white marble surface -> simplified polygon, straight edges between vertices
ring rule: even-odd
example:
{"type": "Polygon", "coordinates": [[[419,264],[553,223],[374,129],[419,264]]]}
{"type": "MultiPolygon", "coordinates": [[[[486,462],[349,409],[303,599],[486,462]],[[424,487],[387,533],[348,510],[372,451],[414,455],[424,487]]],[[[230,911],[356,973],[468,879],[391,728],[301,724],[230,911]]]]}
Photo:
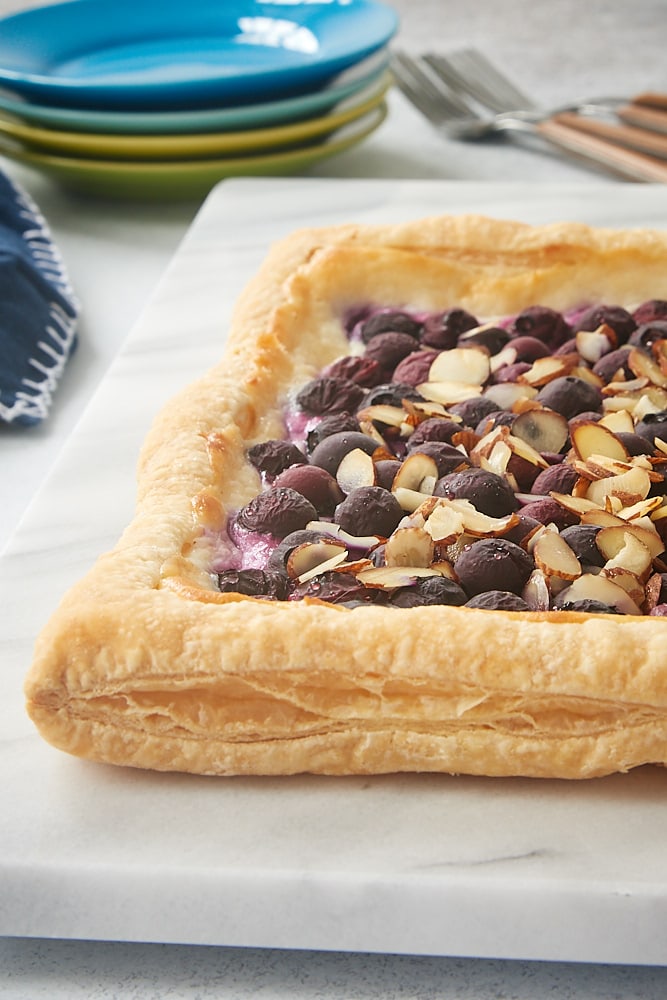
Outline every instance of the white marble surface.
{"type": "MultiPolygon", "coordinates": [[[[431,188],[422,184],[231,183],[215,194],[173,265],[163,274],[199,205],[111,205],[64,194],[36,175],[2,163],[35,196],[55,232],[84,305],[81,349],[71,363],[49,421],[35,432],[0,433],[0,548],[25,516],[2,561],[0,719],[4,814],[0,822],[0,934],[0,996],[13,997],[399,997],[611,997],[662,998],[667,991],[665,970],[617,963],[665,964],[666,866],[660,847],[667,831],[663,775],[649,772],[578,786],[420,778],[321,783],[314,779],[221,783],[166,776],[129,775],[72,761],[41,745],[22,713],[20,687],[34,633],[63,590],[114,537],[131,509],[134,456],[152,412],[174,389],[217,355],[233,296],[274,238],[303,223],[355,218],[391,219],[435,210],[475,208],[537,220],[570,216],[598,223],[667,225],[665,190],[617,183],[604,188],[595,172],[523,149],[456,145],[439,139],[396,94],[387,123],[364,147],[310,170],[315,177],[435,178],[518,182],[509,186],[431,188]],[[224,943],[226,947],[120,943],[130,941],[224,943]],[[57,937],[122,939],[112,945],[57,937]],[[422,957],[354,953],[413,951],[422,957]],[[55,468],[27,512],[26,507],[55,463],[55,468]],[[430,958],[429,953],[487,958],[430,958]]],[[[563,0],[558,4],[401,0],[404,42],[411,47],[477,44],[500,57],[547,102],[587,92],[667,88],[663,57],[667,14],[662,0],[642,0],[632,5],[563,0]]],[[[30,4],[0,0],[0,14],[30,4]]]]}

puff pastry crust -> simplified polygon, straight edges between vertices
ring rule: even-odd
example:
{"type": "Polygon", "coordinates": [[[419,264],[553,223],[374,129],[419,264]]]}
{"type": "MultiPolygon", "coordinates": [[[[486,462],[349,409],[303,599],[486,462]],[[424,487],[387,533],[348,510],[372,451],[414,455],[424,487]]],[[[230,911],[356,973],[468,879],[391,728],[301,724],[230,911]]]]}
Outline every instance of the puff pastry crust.
{"type": "Polygon", "coordinates": [[[659,618],[544,612],[514,613],[442,606],[395,609],[373,606],[348,609],[313,601],[275,602],[218,593],[207,570],[211,541],[225,522],[226,512],[246,503],[259,489],[258,475],[245,458],[249,445],[284,433],[283,408],[287,395],[348,349],[340,317],[360,302],[435,311],[457,305],[483,316],[505,315],[537,302],[561,310],[589,302],[635,303],[667,296],[667,235],[656,232],[595,230],[576,223],[537,227],[464,215],[377,227],[346,226],[298,232],[275,247],[238,302],[225,355],[219,365],[183,392],[159,414],[140,454],[136,515],[118,542],[66,596],[38,639],[26,686],[28,712],[47,741],[74,755],[122,765],[208,774],[373,773],[408,771],[584,778],[667,761],[667,620],[659,618]]]}

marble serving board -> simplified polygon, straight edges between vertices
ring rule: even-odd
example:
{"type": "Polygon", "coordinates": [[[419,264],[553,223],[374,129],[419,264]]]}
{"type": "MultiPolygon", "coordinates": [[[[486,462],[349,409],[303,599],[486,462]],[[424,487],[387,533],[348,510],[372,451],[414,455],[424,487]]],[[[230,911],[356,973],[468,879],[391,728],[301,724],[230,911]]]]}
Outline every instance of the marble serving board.
{"type": "Polygon", "coordinates": [[[667,771],[652,768],[582,783],[414,775],[332,779],[316,777],[220,779],[142,772],[86,763],[59,753],[41,741],[23,711],[21,687],[36,633],[68,586],[115,540],[132,513],[136,456],[152,416],[163,402],[220,357],[234,299],[274,241],[298,226],[349,221],[392,222],[439,212],[477,212],[535,222],[576,219],[600,225],[667,227],[667,188],[616,184],[551,186],[311,179],[227,181],[213,191],[6,551],[0,567],[0,796],[0,934],[11,935],[667,965],[667,771]]]}

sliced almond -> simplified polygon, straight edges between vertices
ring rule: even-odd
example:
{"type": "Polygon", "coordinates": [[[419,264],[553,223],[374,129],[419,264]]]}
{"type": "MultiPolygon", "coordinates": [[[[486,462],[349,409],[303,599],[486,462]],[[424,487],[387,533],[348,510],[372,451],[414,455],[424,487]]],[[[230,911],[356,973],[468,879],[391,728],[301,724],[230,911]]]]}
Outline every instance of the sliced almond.
{"type": "Polygon", "coordinates": [[[632,615],[642,615],[640,608],[622,587],[600,574],[582,574],[560,593],[559,601],[597,600],[614,608],[623,614],[632,615]]]}
{"type": "Polygon", "coordinates": [[[357,418],[361,421],[365,421],[378,422],[389,426],[398,427],[404,422],[406,414],[404,409],[387,404],[376,404],[364,408],[358,411],[357,418]]]}
{"type": "Polygon", "coordinates": [[[542,570],[547,577],[558,577],[565,580],[574,580],[581,574],[581,564],[573,551],[566,541],[558,532],[546,531],[539,536],[533,548],[533,554],[537,567],[542,570]]]}
{"type": "Polygon", "coordinates": [[[434,553],[434,540],[426,530],[416,527],[406,527],[395,530],[387,541],[385,548],[385,562],[387,566],[414,567],[429,567],[432,561],[434,553]]]}
{"type": "Polygon", "coordinates": [[[402,487],[420,493],[432,494],[438,475],[437,464],[431,456],[416,451],[403,461],[392,483],[392,491],[402,487]],[[425,480],[429,485],[424,488],[425,480]]]}
{"type": "Polygon", "coordinates": [[[498,537],[504,534],[519,523],[519,517],[514,512],[503,517],[495,518],[477,510],[469,500],[463,499],[453,499],[445,500],[445,504],[461,514],[465,532],[475,537],[498,537]]]}
{"type": "MultiPolygon", "coordinates": [[[[528,462],[530,465],[537,466],[543,469],[547,468],[549,463],[543,458],[539,451],[523,438],[514,434],[514,426],[511,432],[507,437],[506,440],[513,454],[528,462]]],[[[517,420],[522,419],[519,416],[517,420]]]]}
{"type": "Polygon", "coordinates": [[[578,355],[593,365],[614,348],[617,339],[611,327],[603,323],[596,331],[577,331],[575,339],[578,355]]]}
{"type": "Polygon", "coordinates": [[[548,579],[543,570],[539,569],[535,569],[528,578],[521,595],[531,609],[537,611],[549,611],[551,596],[548,579]]]}
{"type": "Polygon", "coordinates": [[[580,459],[585,460],[594,455],[600,455],[626,462],[630,456],[622,442],[609,428],[594,421],[583,420],[574,423],[570,435],[573,448],[580,459]]]}
{"type": "Polygon", "coordinates": [[[416,387],[418,392],[427,400],[445,405],[453,405],[481,395],[482,391],[478,384],[451,381],[437,381],[422,383],[416,387]]]}
{"type": "Polygon", "coordinates": [[[601,570],[600,575],[623,588],[636,605],[640,607],[644,604],[645,598],[645,589],[640,579],[633,573],[625,568],[617,567],[606,567],[601,570]]]}
{"type": "Polygon", "coordinates": [[[598,423],[616,434],[621,433],[634,433],[634,422],[630,413],[626,410],[619,410],[617,411],[610,411],[603,416],[598,423]]]}
{"type": "Polygon", "coordinates": [[[667,388],[667,376],[662,372],[658,363],[649,355],[642,350],[634,348],[628,353],[627,363],[632,372],[639,378],[647,378],[652,385],[663,388],[667,388]]]}
{"type": "Polygon", "coordinates": [[[609,496],[615,496],[621,499],[624,507],[631,503],[636,503],[646,498],[651,488],[651,481],[646,471],[636,466],[619,475],[613,476],[590,483],[586,494],[587,498],[601,506],[605,505],[605,499],[609,496]]]}
{"type": "Polygon", "coordinates": [[[645,609],[648,613],[658,604],[663,583],[662,576],[658,573],[650,575],[645,587],[645,609]]]}
{"type": "Polygon", "coordinates": [[[421,567],[384,566],[365,569],[357,574],[357,579],[367,587],[374,589],[391,590],[401,587],[413,585],[420,578],[440,575],[436,569],[421,567]]]}
{"type": "Polygon", "coordinates": [[[384,438],[374,423],[370,420],[362,420],[359,421],[361,432],[375,440],[379,447],[386,447],[386,443],[384,438]]]}
{"type": "Polygon", "coordinates": [[[339,465],[336,474],[336,480],[343,493],[348,494],[358,488],[372,486],[377,482],[375,465],[372,457],[362,450],[357,448],[352,450],[345,455],[339,465]]]}
{"type": "Polygon", "coordinates": [[[631,531],[624,527],[614,526],[601,529],[597,534],[595,540],[598,548],[606,560],[605,569],[620,568],[633,572],[640,580],[648,577],[652,562],[652,556],[646,545],[631,531]]]}
{"type": "Polygon", "coordinates": [[[624,520],[618,516],[598,507],[595,507],[582,514],[580,523],[602,527],[619,526],[623,527],[625,524],[624,520]]]}
{"type": "Polygon", "coordinates": [[[514,421],[511,430],[512,436],[520,438],[539,453],[559,453],[567,441],[569,432],[568,423],[565,417],[555,411],[547,409],[533,409],[522,412],[514,421]]]}
{"type": "Polygon", "coordinates": [[[578,365],[573,368],[569,374],[574,377],[581,379],[583,381],[600,389],[604,387],[605,383],[603,379],[595,373],[592,369],[582,365],[578,365]]]}
{"type": "Polygon", "coordinates": [[[456,348],[440,352],[434,360],[429,370],[429,381],[436,382],[457,382],[482,386],[490,376],[490,366],[488,352],[477,345],[463,348],[456,348]]]}
{"type": "Polygon", "coordinates": [[[376,547],[384,540],[382,537],[374,535],[364,536],[355,536],[347,532],[334,522],[322,521],[311,521],[306,526],[306,530],[318,531],[336,538],[341,542],[349,549],[360,551],[367,551],[376,547]]]}
{"type": "Polygon", "coordinates": [[[433,510],[425,521],[424,528],[435,542],[448,545],[454,543],[464,532],[462,511],[457,510],[448,503],[440,502],[433,510]]]}
{"type": "Polygon", "coordinates": [[[570,355],[550,355],[536,360],[529,369],[519,376],[517,380],[534,387],[541,387],[557,378],[567,376],[578,362],[578,354],[570,355]]]}
{"type": "Polygon", "coordinates": [[[402,509],[409,513],[416,512],[423,502],[425,494],[418,491],[399,486],[392,489],[392,493],[398,502],[402,509]]]}
{"type": "Polygon", "coordinates": [[[575,496],[570,494],[564,494],[553,491],[548,494],[564,509],[569,511],[582,517],[592,511],[596,511],[600,509],[598,505],[591,500],[584,497],[575,496]]]}
{"type": "Polygon", "coordinates": [[[286,561],[287,574],[293,579],[304,582],[345,560],[347,556],[347,551],[344,544],[332,538],[331,540],[321,540],[303,543],[291,551],[286,561]]]}
{"type": "Polygon", "coordinates": [[[521,400],[530,399],[534,398],[538,393],[537,388],[521,382],[507,382],[489,385],[483,394],[494,402],[504,410],[511,411],[515,403],[521,400]]]}
{"type": "Polygon", "coordinates": [[[633,521],[628,522],[624,522],[626,529],[629,532],[646,546],[653,560],[659,557],[665,550],[665,543],[653,525],[649,529],[642,525],[637,524],[633,521]]]}
{"type": "Polygon", "coordinates": [[[648,497],[643,500],[623,508],[619,512],[619,516],[628,521],[633,521],[638,518],[647,516],[662,506],[663,501],[663,497],[648,497]]]}

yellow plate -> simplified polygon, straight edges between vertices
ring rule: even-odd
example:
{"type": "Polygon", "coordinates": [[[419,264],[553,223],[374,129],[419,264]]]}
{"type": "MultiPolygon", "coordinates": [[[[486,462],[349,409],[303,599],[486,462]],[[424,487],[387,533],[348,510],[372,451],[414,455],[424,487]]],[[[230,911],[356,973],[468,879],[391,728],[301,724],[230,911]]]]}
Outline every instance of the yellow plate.
{"type": "Polygon", "coordinates": [[[387,114],[386,102],[382,102],[364,116],[344,126],[323,141],[290,150],[253,156],[179,161],[120,161],[54,156],[27,151],[11,144],[0,143],[0,153],[30,168],[46,174],[66,188],[108,199],[170,201],[204,196],[219,181],[227,177],[297,174],[319,161],[345,151],[361,142],[381,125],[387,114]]]}
{"type": "Polygon", "coordinates": [[[13,118],[0,116],[0,137],[20,142],[24,148],[33,151],[87,157],[126,160],[177,160],[205,158],[221,155],[251,153],[257,150],[288,148],[331,134],[337,129],[362,117],[381,103],[390,84],[390,75],[386,73],[369,87],[339,104],[327,115],[284,125],[245,131],[210,133],[161,135],[126,135],[65,131],[35,127],[13,118]]]}

